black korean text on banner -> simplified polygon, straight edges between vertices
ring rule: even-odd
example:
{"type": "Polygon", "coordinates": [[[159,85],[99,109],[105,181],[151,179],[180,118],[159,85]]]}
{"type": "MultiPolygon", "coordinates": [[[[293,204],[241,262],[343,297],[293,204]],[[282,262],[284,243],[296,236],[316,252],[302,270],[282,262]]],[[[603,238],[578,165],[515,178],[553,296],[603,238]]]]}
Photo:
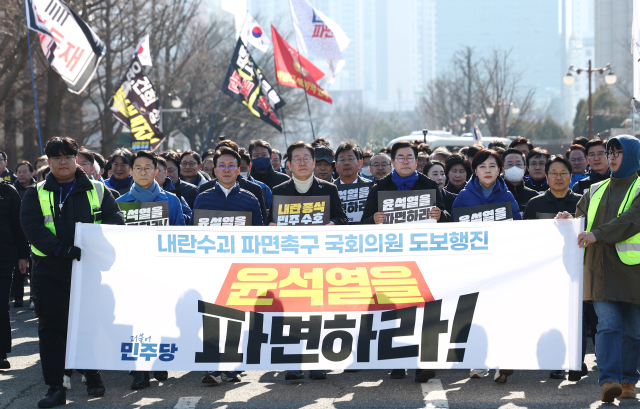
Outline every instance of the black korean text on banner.
{"type": "Polygon", "coordinates": [[[160,103],[152,84],[137,56],[135,56],[126,72],[119,88],[109,102],[109,106],[115,118],[131,129],[131,146],[133,150],[149,149],[154,150],[161,144],[166,136],[159,130],[160,114],[160,103]]]}
{"type": "Polygon", "coordinates": [[[125,225],[131,225],[168,226],[169,224],[169,213],[168,202],[127,202],[123,203],[117,203],[125,215],[125,225]]]}
{"type": "Polygon", "coordinates": [[[384,224],[395,224],[411,222],[424,222],[430,218],[428,212],[436,206],[436,190],[432,189],[426,190],[390,191],[382,191],[378,193],[378,211],[385,213],[386,217],[384,224]]]}
{"type": "Polygon", "coordinates": [[[370,189],[373,185],[373,183],[359,183],[355,184],[338,184],[337,187],[343,208],[348,217],[349,223],[359,223],[361,220],[363,212],[370,189]]]}
{"type": "Polygon", "coordinates": [[[201,209],[194,209],[194,225],[203,226],[252,226],[252,212],[228,211],[211,210],[201,209]]]}
{"type": "Polygon", "coordinates": [[[233,99],[245,105],[251,113],[282,132],[281,123],[275,111],[286,104],[285,103],[264,76],[242,41],[239,37],[223,85],[223,92],[228,95],[233,99]]]}
{"type": "Polygon", "coordinates": [[[330,222],[330,196],[288,196],[274,195],[272,198],[275,214],[272,219],[279,225],[284,226],[309,225],[324,225],[330,222]]]}
{"type": "Polygon", "coordinates": [[[93,77],[102,58],[106,52],[106,48],[91,28],[62,0],[25,0],[27,28],[38,33],[43,52],[54,71],[58,73],[65,82],[70,92],[78,94],[84,90],[93,77]]]}
{"type": "Polygon", "coordinates": [[[513,220],[513,217],[510,203],[507,202],[503,203],[476,206],[461,208],[457,208],[453,210],[455,222],[477,222],[513,220]]]}

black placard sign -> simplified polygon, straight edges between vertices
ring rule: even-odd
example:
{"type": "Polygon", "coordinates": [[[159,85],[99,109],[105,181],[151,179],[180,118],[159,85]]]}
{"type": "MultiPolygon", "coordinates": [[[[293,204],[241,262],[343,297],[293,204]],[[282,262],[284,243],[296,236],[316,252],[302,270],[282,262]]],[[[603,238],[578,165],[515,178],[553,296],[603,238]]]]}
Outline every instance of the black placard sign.
{"type": "Polygon", "coordinates": [[[139,225],[162,226],[169,225],[169,215],[168,202],[124,202],[118,204],[120,208],[125,214],[125,225],[139,225]]]}
{"type": "Polygon", "coordinates": [[[383,191],[378,193],[378,211],[385,213],[386,217],[384,224],[395,224],[413,222],[424,222],[430,218],[428,212],[435,207],[436,199],[436,190],[432,189],[426,190],[390,191],[383,191]]]}
{"type": "Polygon", "coordinates": [[[194,209],[194,225],[203,226],[252,226],[252,212],[232,211],[206,210],[205,209],[194,209]]]}
{"type": "Polygon", "coordinates": [[[272,198],[274,211],[273,220],[277,225],[284,226],[309,225],[324,225],[330,222],[330,196],[290,196],[274,195],[272,198]]]}
{"type": "Polygon", "coordinates": [[[472,222],[495,221],[513,220],[511,205],[510,203],[507,202],[501,203],[485,205],[460,208],[456,208],[453,210],[455,222],[472,222]]]}
{"type": "Polygon", "coordinates": [[[361,220],[366,201],[371,187],[373,186],[373,183],[358,183],[354,184],[338,184],[337,187],[343,208],[348,217],[349,223],[359,223],[361,220]]]}

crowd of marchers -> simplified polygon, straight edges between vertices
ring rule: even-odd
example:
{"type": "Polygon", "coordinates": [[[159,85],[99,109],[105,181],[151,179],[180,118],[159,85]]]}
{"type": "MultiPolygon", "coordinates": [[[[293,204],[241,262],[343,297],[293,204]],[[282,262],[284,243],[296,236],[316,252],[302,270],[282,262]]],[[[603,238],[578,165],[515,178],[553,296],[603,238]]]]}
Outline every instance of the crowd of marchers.
{"type": "MultiPolygon", "coordinates": [[[[640,231],[640,140],[624,134],[607,140],[576,138],[565,155],[553,155],[522,137],[512,141],[509,146],[497,140],[486,147],[476,145],[450,151],[441,147],[434,149],[419,140],[398,142],[373,154],[352,143],[342,142],[335,149],[322,137],[310,143],[297,141],[281,153],[264,140],[254,140],[245,148],[228,139],[201,154],[189,150],[156,152],[118,149],[106,159],[66,137],[55,137],[46,142],[45,156],[16,164],[15,173],[7,168],[7,154],[0,150],[0,300],[0,370],[8,370],[11,349],[10,302],[16,308],[33,308],[37,316],[40,356],[45,383],[49,388],[38,407],[53,407],[64,404],[72,372],[64,367],[73,259],[81,260],[82,249],[74,245],[75,223],[126,224],[118,202],[167,202],[169,225],[193,225],[195,209],[251,212],[252,225],[274,226],[274,196],[329,196],[329,226],[350,223],[340,200],[338,185],[372,183],[359,224],[382,224],[387,217],[378,207],[378,192],[434,189],[436,193],[435,206],[428,215],[438,222],[454,222],[457,209],[509,202],[514,220],[585,218],[585,231],[579,234],[577,246],[585,249],[582,346],[583,363],[588,337],[595,343],[603,402],[612,402],[616,398],[635,398],[640,356],[640,231]],[[30,285],[30,298],[24,306],[24,289],[27,278],[30,285]]],[[[90,396],[101,397],[106,392],[99,370],[85,369],[81,372],[90,396]]],[[[150,387],[150,379],[167,380],[168,372],[133,371],[131,389],[150,387]]],[[[202,383],[240,382],[243,373],[212,371],[203,376],[202,383]]],[[[580,371],[551,370],[550,378],[578,381],[588,373],[584,362],[580,371]]],[[[437,375],[435,371],[415,369],[415,382],[426,382],[437,375]]],[[[492,379],[504,384],[514,369],[497,369],[492,379]]],[[[471,369],[470,378],[481,378],[489,375],[486,368],[471,369]]],[[[389,376],[395,380],[407,377],[407,369],[394,369],[389,376]]],[[[287,371],[285,380],[304,379],[302,371],[287,371]]],[[[326,371],[316,370],[308,374],[314,380],[326,379],[326,371]]]]}

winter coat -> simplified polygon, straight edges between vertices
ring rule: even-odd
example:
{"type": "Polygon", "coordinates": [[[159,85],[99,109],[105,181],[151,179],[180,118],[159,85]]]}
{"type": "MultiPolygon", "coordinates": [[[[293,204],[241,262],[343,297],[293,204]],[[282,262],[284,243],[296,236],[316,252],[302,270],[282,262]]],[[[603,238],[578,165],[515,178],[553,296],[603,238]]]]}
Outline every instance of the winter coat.
{"type": "Polygon", "coordinates": [[[451,184],[451,182],[449,182],[445,185],[444,189],[451,193],[456,194],[456,195],[460,193],[464,187],[460,188],[458,188],[451,184]]]}
{"type": "MultiPolygon", "coordinates": [[[[294,182],[291,178],[286,182],[272,188],[272,196],[330,196],[330,220],[336,225],[344,225],[348,224],[348,218],[342,206],[337,188],[334,184],[321,180],[314,176],[312,176],[314,179],[308,192],[304,194],[300,194],[295,188],[294,182]]],[[[273,199],[266,226],[273,222],[274,208],[273,199]]]]}
{"type": "Polygon", "coordinates": [[[576,204],[578,203],[582,196],[577,194],[570,190],[569,190],[564,198],[560,199],[555,197],[548,189],[544,194],[540,195],[530,200],[526,206],[523,218],[525,220],[539,219],[541,214],[551,214],[556,215],[560,212],[567,212],[573,214],[576,212],[576,204]]]}
{"type": "Polygon", "coordinates": [[[525,186],[529,188],[538,192],[542,192],[548,189],[549,187],[546,178],[536,181],[532,179],[530,175],[526,175],[524,179],[524,182],[525,186]]]}
{"type": "Polygon", "coordinates": [[[28,259],[29,255],[29,244],[24,234],[20,221],[21,199],[16,189],[9,183],[9,182],[0,179],[0,238],[0,262],[15,262],[19,259],[28,259]]]}
{"type": "Polygon", "coordinates": [[[130,174],[127,178],[129,182],[125,185],[121,187],[116,188],[116,183],[120,182],[122,182],[117,180],[113,174],[112,175],[112,176],[104,182],[105,186],[109,188],[110,190],[114,190],[116,191],[121,195],[123,195],[127,193],[130,189],[134,182],[133,178],[130,174]]]}
{"type": "Polygon", "coordinates": [[[172,190],[177,190],[171,178],[170,177],[166,177],[165,181],[162,187],[163,190],[168,191],[168,193],[172,193],[181,201],[182,212],[184,216],[185,221],[185,225],[190,225],[191,218],[193,217],[193,212],[191,206],[187,203],[185,199],[179,190],[177,193],[169,192],[172,190]]]}
{"type": "Polygon", "coordinates": [[[194,211],[198,209],[229,211],[240,211],[252,213],[252,226],[263,226],[263,221],[259,201],[252,193],[247,190],[241,188],[238,183],[232,187],[227,197],[218,182],[214,187],[198,195],[195,202],[194,211]]]}
{"type": "MultiPolygon", "coordinates": [[[[240,187],[242,189],[246,190],[250,192],[256,197],[259,202],[262,218],[263,221],[267,219],[267,208],[264,193],[265,195],[265,191],[259,184],[248,181],[241,176],[238,176],[236,180],[240,187]]],[[[213,188],[217,184],[218,180],[217,178],[202,185],[199,189],[200,194],[207,190],[213,188]]]]}
{"type": "Polygon", "coordinates": [[[201,175],[201,173],[199,172],[201,171],[197,172],[195,177],[193,181],[189,182],[185,180],[183,175],[180,175],[180,181],[192,184],[193,185],[197,188],[198,188],[209,181],[203,174],[206,175],[203,171],[201,175]]]}
{"type": "Polygon", "coordinates": [[[184,198],[190,209],[194,208],[195,201],[198,195],[198,188],[194,185],[190,183],[184,181],[180,179],[175,182],[175,189],[180,191],[181,198],[184,198]]]}
{"type": "MultiPolygon", "coordinates": [[[[69,193],[61,212],[56,204],[60,202],[60,186],[52,173],[49,173],[43,186],[44,190],[53,192],[53,213],[56,232],[55,236],[44,224],[44,218],[41,207],[36,186],[28,188],[23,200],[20,215],[20,221],[27,240],[41,252],[48,256],[42,257],[33,254],[34,264],[31,274],[35,277],[41,275],[50,278],[63,281],[70,281],[72,260],[55,256],[55,251],[61,246],[74,246],[76,223],[94,223],[87,191],[93,189],[93,183],[86,175],[82,169],[76,169],[75,175],[77,182],[69,193]]],[[[101,224],[124,225],[124,216],[108,188],[104,190],[104,194],[101,209],[101,224]]]]}
{"type": "Polygon", "coordinates": [[[263,173],[258,172],[253,166],[249,175],[258,181],[259,181],[267,185],[271,189],[273,194],[274,187],[290,180],[289,176],[283,173],[275,172],[270,165],[267,170],[263,173]]]}
{"type": "Polygon", "coordinates": [[[602,181],[610,178],[611,174],[610,170],[607,168],[607,172],[603,175],[597,172],[590,170],[587,177],[579,181],[573,185],[572,190],[573,192],[578,194],[583,195],[587,193],[591,185],[602,181]]]}
{"type": "MultiPolygon", "coordinates": [[[[182,204],[180,200],[177,196],[160,188],[160,192],[153,202],[168,202],[169,212],[169,225],[174,226],[183,226],[187,224],[183,213],[182,204]]],[[[138,202],[131,192],[129,192],[117,199],[116,202],[123,203],[138,202]]]]}
{"type": "Polygon", "coordinates": [[[492,192],[488,199],[483,196],[479,178],[474,174],[463,190],[459,194],[453,204],[452,220],[454,217],[456,207],[461,208],[493,204],[505,203],[510,203],[514,220],[523,220],[520,211],[519,206],[513,195],[509,191],[504,180],[500,177],[497,178],[492,192]]]}
{"type": "Polygon", "coordinates": [[[10,182],[12,185],[17,179],[17,178],[13,173],[13,172],[8,169],[4,169],[6,170],[1,174],[0,175],[0,180],[4,180],[10,182]]]}
{"type": "MultiPolygon", "coordinates": [[[[374,216],[378,211],[378,192],[383,191],[398,191],[398,187],[392,180],[393,172],[382,178],[377,180],[377,184],[370,188],[361,221],[362,224],[374,224],[374,216]]],[[[449,212],[447,211],[443,196],[437,183],[422,173],[418,173],[418,179],[411,190],[426,190],[431,189],[436,191],[436,205],[442,212],[439,222],[447,222],[451,220],[449,212]]]]}
{"type": "Polygon", "coordinates": [[[570,190],[578,181],[585,179],[588,175],[585,173],[581,173],[583,174],[572,174],[571,179],[571,181],[569,186],[570,190]]]}
{"type": "MultiPolygon", "coordinates": [[[[368,180],[359,175],[358,175],[356,179],[353,183],[353,184],[362,183],[370,183],[372,182],[368,180]]],[[[336,185],[337,186],[338,186],[343,183],[342,182],[340,177],[339,177],[331,182],[336,185]]]]}
{"type": "Polygon", "coordinates": [[[36,184],[38,182],[33,178],[32,178],[29,184],[29,186],[25,187],[23,187],[17,179],[13,182],[13,186],[15,187],[18,192],[21,199],[23,198],[28,188],[36,184]]]}
{"type": "Polygon", "coordinates": [[[452,212],[452,206],[457,196],[457,194],[452,193],[444,189],[440,190],[441,195],[442,194],[445,205],[445,209],[450,216],[452,212]]]}
{"type": "Polygon", "coordinates": [[[508,188],[516,200],[519,206],[520,211],[522,214],[525,210],[527,203],[532,199],[539,196],[540,193],[532,189],[525,186],[523,180],[517,185],[512,184],[512,183],[505,179],[504,180],[508,188]]]}

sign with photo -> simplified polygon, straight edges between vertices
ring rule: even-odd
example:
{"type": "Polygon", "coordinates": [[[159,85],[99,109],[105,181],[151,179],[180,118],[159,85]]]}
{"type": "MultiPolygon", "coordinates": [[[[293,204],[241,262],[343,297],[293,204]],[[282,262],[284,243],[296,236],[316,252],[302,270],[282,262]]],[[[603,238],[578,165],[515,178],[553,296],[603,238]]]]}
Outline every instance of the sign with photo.
{"type": "Polygon", "coordinates": [[[324,225],[330,222],[330,196],[288,196],[274,195],[272,198],[274,211],[273,219],[277,225],[282,226],[313,225],[324,225]]]}
{"type": "Polygon", "coordinates": [[[453,210],[455,222],[473,222],[500,221],[513,220],[511,204],[507,202],[503,203],[485,205],[460,208],[456,208],[453,210]]]}
{"type": "Polygon", "coordinates": [[[390,191],[383,191],[378,193],[378,211],[385,213],[386,217],[384,224],[393,224],[417,222],[425,222],[430,219],[428,212],[436,206],[436,190],[432,189],[426,190],[390,191]]]}
{"type": "Polygon", "coordinates": [[[349,223],[358,223],[361,221],[363,212],[370,188],[373,186],[373,183],[358,183],[354,184],[340,184],[336,185],[338,189],[339,194],[343,208],[348,217],[349,223]]]}
{"type": "Polygon", "coordinates": [[[209,210],[203,209],[194,209],[194,225],[203,226],[252,226],[252,212],[230,211],[209,210]]]}
{"type": "Polygon", "coordinates": [[[125,215],[125,225],[131,225],[168,226],[169,224],[169,214],[168,202],[126,202],[122,203],[117,203],[125,215]]]}

